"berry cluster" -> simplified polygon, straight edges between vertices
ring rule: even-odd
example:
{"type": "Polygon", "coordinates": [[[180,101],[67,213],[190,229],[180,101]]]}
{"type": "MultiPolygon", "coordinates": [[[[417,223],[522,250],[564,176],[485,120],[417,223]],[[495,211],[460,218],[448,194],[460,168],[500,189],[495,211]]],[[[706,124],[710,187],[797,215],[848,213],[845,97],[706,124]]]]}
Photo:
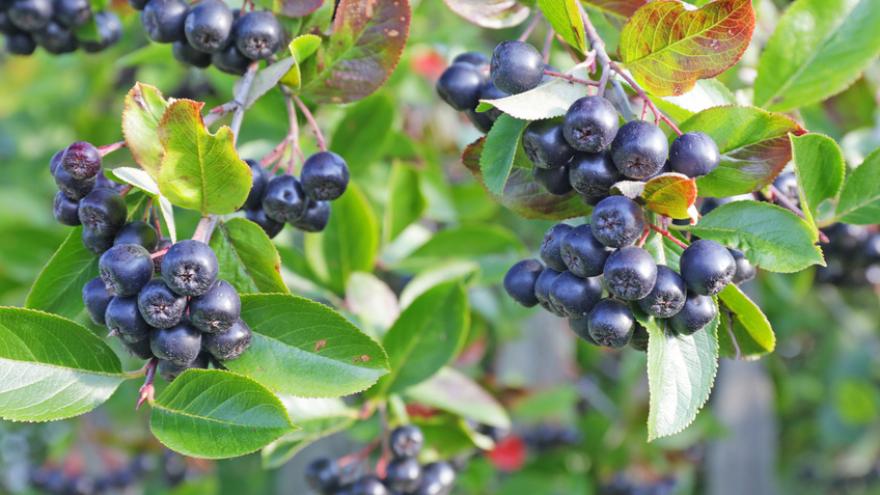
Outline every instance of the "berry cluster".
{"type": "Polygon", "coordinates": [[[299,180],[290,173],[274,176],[265,170],[254,160],[246,160],[252,172],[252,188],[243,208],[248,219],[260,225],[270,238],[274,238],[282,230],[285,222],[304,232],[320,232],[327,226],[330,214],[330,202],[340,197],[346,190],[349,180],[349,172],[346,162],[341,156],[329,151],[322,151],[312,155],[304,162],[299,180]]]}
{"type": "Polygon", "coordinates": [[[539,304],[551,313],[569,319],[572,330],[590,343],[619,349],[634,340],[633,347],[644,348],[646,342],[644,329],[638,326],[632,310],[633,306],[653,317],[667,321],[669,328],[682,335],[693,334],[708,325],[717,315],[717,307],[713,298],[729,283],[740,283],[755,276],[754,267],[739,253],[710,240],[697,240],[685,249],[680,258],[680,274],[666,266],[657,265],[648,251],[635,245],[647,227],[643,211],[637,203],[623,196],[610,196],[597,203],[589,223],[575,227],[562,223],[553,226],[546,234],[540,252],[544,264],[534,259],[518,262],[508,272],[504,281],[505,289],[514,300],[527,307],[539,304]],[[606,290],[610,297],[603,298],[606,290]]]}
{"type": "Polygon", "coordinates": [[[559,448],[578,445],[582,440],[580,432],[576,429],[560,425],[548,424],[540,424],[525,431],[521,435],[523,440],[529,448],[541,453],[559,448]]]}
{"type": "Polygon", "coordinates": [[[92,53],[102,51],[118,41],[121,35],[122,25],[117,15],[108,11],[92,12],[89,0],[0,0],[0,32],[5,36],[7,52],[16,55],[31,55],[38,45],[48,52],[54,54],[63,54],[73,52],[81,47],[84,51],[92,53]],[[97,30],[97,40],[78,37],[77,30],[93,19],[97,30]]]}
{"type": "Polygon", "coordinates": [[[331,459],[321,458],[313,460],[306,469],[306,480],[313,489],[322,495],[448,495],[452,490],[457,475],[452,465],[442,461],[421,465],[417,458],[424,443],[424,436],[419,428],[409,425],[395,428],[389,436],[388,442],[393,458],[388,462],[384,479],[369,473],[349,482],[345,480],[344,466],[331,459]]]}
{"type": "Polygon", "coordinates": [[[243,74],[251,62],[268,59],[282,47],[286,35],[280,22],[271,11],[260,11],[244,12],[230,9],[222,0],[202,0],[191,6],[184,0],[128,0],[134,9],[141,11],[141,21],[148,37],[157,43],[173,43],[173,56],[183,63],[204,69],[212,64],[220,70],[232,74],[243,74]]]}
{"type": "Polygon", "coordinates": [[[473,125],[484,133],[489,131],[500,114],[499,110],[493,109],[486,112],[476,112],[476,108],[481,99],[496,99],[505,97],[509,94],[501,90],[490,79],[490,71],[489,60],[482,54],[475,52],[469,52],[457,56],[441,76],[438,81],[436,87],[439,96],[455,110],[464,112],[473,125]]]}

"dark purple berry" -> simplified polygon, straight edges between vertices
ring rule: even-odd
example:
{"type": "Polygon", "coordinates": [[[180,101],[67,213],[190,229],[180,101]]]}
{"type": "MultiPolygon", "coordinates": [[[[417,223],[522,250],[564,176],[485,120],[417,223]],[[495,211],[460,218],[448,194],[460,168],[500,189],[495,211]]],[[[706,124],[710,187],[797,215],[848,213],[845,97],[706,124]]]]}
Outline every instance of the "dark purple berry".
{"type": "Polygon", "coordinates": [[[106,287],[100,277],[96,277],[84,285],[82,291],[82,298],[85,306],[93,322],[98,325],[105,325],[105,315],[108,304],[113,297],[107,290],[106,287]]]}
{"type": "Polygon", "coordinates": [[[404,425],[394,429],[389,436],[389,445],[394,456],[398,458],[415,458],[420,453],[424,443],[424,437],[422,431],[417,427],[413,425],[404,425]]]}
{"type": "Polygon", "coordinates": [[[150,346],[150,339],[148,338],[143,339],[143,340],[131,343],[123,341],[123,345],[131,355],[140,359],[147,360],[154,357],[150,346]]]}
{"type": "MultiPolygon", "coordinates": [[[[112,239],[124,224],[127,216],[127,207],[123,198],[118,192],[110,189],[97,188],[84,197],[79,204],[79,217],[83,226],[96,232],[110,234],[112,239]]],[[[59,172],[64,169],[58,168],[59,172]]]]}
{"type": "Polygon", "coordinates": [[[167,382],[171,382],[188,369],[206,369],[209,364],[209,356],[205,353],[200,353],[194,361],[188,364],[182,365],[169,361],[163,360],[159,360],[157,370],[158,374],[167,382]]]}
{"type": "Polygon", "coordinates": [[[102,11],[95,14],[95,23],[97,28],[98,36],[98,40],[80,40],[79,44],[86,52],[93,53],[101,51],[118,42],[121,37],[122,31],[122,25],[120,19],[115,13],[108,11],[102,11]]]}
{"type": "Polygon", "coordinates": [[[125,343],[134,343],[147,339],[152,331],[151,327],[144,321],[138,309],[137,298],[133,297],[113,297],[108,304],[105,314],[105,324],[112,335],[118,335],[125,343]]]}
{"type": "Polygon", "coordinates": [[[554,281],[562,274],[560,272],[548,267],[547,266],[538,276],[535,283],[535,296],[541,306],[546,310],[557,315],[561,315],[561,311],[554,307],[550,299],[550,290],[554,281]]]}
{"type": "Polygon", "coordinates": [[[227,361],[236,359],[248,349],[252,339],[252,332],[248,325],[242,320],[237,320],[232,326],[222,333],[207,333],[203,335],[204,348],[212,355],[220,361],[227,361]]]}
{"type": "Polygon", "coordinates": [[[185,40],[184,28],[185,20],[189,10],[188,4],[183,0],[150,0],[145,6],[141,14],[141,21],[148,37],[155,42],[168,43],[185,40]]]}
{"type": "Polygon", "coordinates": [[[159,329],[153,330],[150,339],[152,353],[157,357],[181,366],[187,365],[196,359],[201,349],[202,341],[202,334],[187,323],[183,322],[168,329],[159,329]]]}
{"type": "Polygon", "coordinates": [[[657,267],[657,275],[654,287],[647,297],[639,301],[640,308],[649,315],[659,318],[670,318],[679,312],[685,303],[687,292],[685,284],[679,274],[667,267],[662,265],[657,267]]]}
{"type": "Polygon", "coordinates": [[[552,306],[558,309],[563,317],[574,318],[584,318],[602,297],[602,285],[599,278],[580,278],[568,272],[562,272],[551,285],[549,295],[552,306]]]}
{"type": "Polygon", "coordinates": [[[272,178],[267,185],[263,200],[263,209],[267,217],[281,223],[292,223],[304,215],[308,204],[308,199],[299,181],[291,175],[287,174],[272,178]]]}
{"type": "Polygon", "coordinates": [[[470,64],[460,63],[454,63],[445,70],[437,82],[436,89],[439,96],[455,110],[462,111],[472,110],[477,106],[485,79],[478,68],[470,64]]]}
{"type": "Polygon", "coordinates": [[[21,30],[32,33],[40,30],[48,25],[53,15],[53,10],[52,0],[13,0],[7,9],[7,13],[12,23],[21,30]]]}
{"type": "Polygon", "coordinates": [[[70,199],[65,196],[64,193],[59,191],[54,197],[53,212],[54,218],[61,224],[69,226],[77,226],[81,223],[78,216],[79,202],[70,199]]]}
{"type": "Polygon", "coordinates": [[[719,293],[732,281],[736,271],[736,261],[727,248],[714,241],[708,240],[698,240],[691,244],[682,254],[680,258],[680,269],[681,275],[690,291],[696,294],[713,296],[719,293]]]}
{"type": "Polygon", "coordinates": [[[151,326],[155,328],[170,328],[181,322],[187,306],[187,296],[181,296],[175,293],[160,279],[154,279],[143,287],[137,297],[137,302],[140,313],[144,320],[151,326]]]}
{"type": "Polygon", "coordinates": [[[579,277],[585,278],[594,277],[602,274],[609,253],[606,247],[595,238],[589,223],[572,228],[561,240],[560,255],[567,270],[579,277]]]}
{"type": "Polygon", "coordinates": [[[774,180],[773,184],[776,189],[787,198],[795,203],[799,203],[799,188],[796,175],[794,172],[787,171],[782,173],[774,180]]]}
{"type": "Polygon", "coordinates": [[[214,66],[219,70],[226,73],[236,75],[241,75],[245,73],[251,61],[239,51],[234,43],[224,49],[213,54],[211,59],[214,66]]]}
{"type": "Polygon", "coordinates": [[[490,61],[484,54],[477,52],[466,52],[458,55],[453,59],[452,64],[461,63],[468,64],[478,68],[488,68],[490,61]]]}
{"type": "Polygon", "coordinates": [[[643,248],[628,246],[619,249],[608,256],[603,273],[606,285],[610,293],[623,300],[634,301],[642,299],[648,296],[654,287],[658,276],[658,268],[650,254],[643,248]]]}
{"type": "Polygon", "coordinates": [[[148,250],[138,244],[120,244],[112,247],[101,256],[99,262],[99,269],[101,278],[107,287],[109,292],[115,296],[135,296],[152,277],[153,273],[153,263],[148,250]]]}
{"type": "Polygon", "coordinates": [[[129,244],[136,244],[143,247],[150,252],[154,251],[159,241],[159,236],[155,228],[147,223],[142,221],[136,221],[124,225],[117,233],[114,241],[114,245],[129,244]]]}
{"type": "Polygon", "coordinates": [[[592,154],[586,153],[578,153],[569,166],[569,180],[573,189],[582,195],[585,201],[593,206],[603,199],[609,196],[610,188],[622,178],[607,153],[592,154]]]}
{"type": "Polygon", "coordinates": [[[561,124],[552,121],[541,120],[531,123],[525,130],[522,137],[523,147],[528,157],[537,168],[557,168],[566,166],[572,161],[575,152],[563,137],[561,124]]]}
{"type": "Polygon", "coordinates": [[[162,277],[169,288],[179,295],[196,297],[206,293],[214,285],[219,271],[218,260],[213,250],[205,243],[194,240],[183,240],[172,246],[165,255],[161,264],[161,271],[162,277]]]}
{"type": "Polygon", "coordinates": [[[564,271],[567,269],[561,254],[561,248],[564,238],[573,228],[569,224],[560,223],[553,226],[545,233],[540,250],[540,255],[542,260],[546,266],[560,272],[564,271]]]}
{"type": "Polygon", "coordinates": [[[517,94],[535,88],[541,83],[544,76],[544,62],[541,53],[534,47],[527,43],[519,41],[504,41],[495,47],[491,61],[491,79],[498,88],[510,94],[517,94]]]}
{"type": "Polygon", "coordinates": [[[569,168],[565,166],[563,167],[549,169],[534,167],[533,174],[535,181],[541,185],[548,192],[552,194],[561,196],[567,194],[573,190],[569,178],[569,168]]]}
{"type": "Polygon", "coordinates": [[[172,52],[175,59],[184,64],[199,68],[206,68],[210,66],[212,58],[211,54],[200,51],[192,47],[185,41],[175,41],[172,45],[172,52]]]}
{"type": "Polygon", "coordinates": [[[535,293],[535,286],[538,278],[543,270],[543,266],[539,261],[532,259],[528,259],[519,262],[513,265],[508,271],[505,276],[503,284],[508,295],[518,303],[526,307],[532,307],[538,304],[538,300],[535,293]]]}
{"type": "Polygon", "coordinates": [[[387,465],[385,481],[389,489],[399,492],[408,493],[418,488],[422,472],[421,466],[416,458],[409,457],[392,459],[387,465]]]}
{"type": "Polygon", "coordinates": [[[208,53],[218,52],[227,46],[227,41],[231,34],[233,22],[233,13],[222,0],[202,0],[191,9],[186,17],[184,25],[185,36],[189,46],[198,51],[208,53]]]}
{"type": "Polygon", "coordinates": [[[82,242],[85,247],[94,253],[100,255],[112,247],[114,239],[115,232],[98,231],[84,227],[82,233],[82,242]]]}
{"type": "Polygon", "coordinates": [[[668,320],[673,330],[682,335],[690,335],[704,328],[717,316],[718,312],[715,302],[712,297],[703,295],[689,294],[681,311],[668,320]]]}
{"type": "Polygon", "coordinates": [[[274,238],[280,233],[284,226],[284,223],[275,221],[267,216],[262,208],[257,209],[248,209],[245,214],[246,218],[260,226],[269,238],[274,238]]]}
{"type": "Polygon", "coordinates": [[[80,200],[90,193],[94,188],[96,181],[95,177],[88,178],[80,180],[75,178],[68,173],[62,166],[58,166],[54,171],[53,176],[58,189],[62,192],[69,198],[73,200],[80,200]]]}
{"type": "Polygon", "coordinates": [[[305,161],[302,168],[300,179],[303,189],[310,198],[318,200],[334,200],[340,197],[346,190],[349,180],[349,170],[344,159],[337,154],[329,151],[324,151],[313,154],[305,161]]]}
{"type": "Polygon", "coordinates": [[[342,492],[346,495],[391,495],[391,493],[383,483],[376,477],[372,475],[367,475],[362,477],[353,483],[347,492],[342,492]]]}
{"type": "Polygon", "coordinates": [[[56,169],[60,166],[62,158],[64,154],[65,149],[63,149],[58,151],[54,154],[50,160],[50,173],[54,176],[56,169]]]}
{"type": "Polygon", "coordinates": [[[339,467],[335,460],[328,458],[319,458],[312,461],[306,466],[305,473],[305,477],[307,482],[311,488],[320,493],[332,493],[341,483],[341,475],[339,467]]]}
{"type": "Polygon", "coordinates": [[[61,24],[69,28],[75,28],[86,24],[92,17],[92,13],[90,3],[86,0],[54,0],[54,18],[61,24]]]}
{"type": "Polygon", "coordinates": [[[757,269],[744,255],[741,251],[734,249],[729,249],[729,251],[735,260],[736,266],[735,274],[732,280],[733,284],[740,284],[753,279],[757,273],[757,269]]]}
{"type": "Polygon", "coordinates": [[[265,189],[270,177],[269,175],[257,161],[248,159],[245,161],[250,169],[252,177],[252,185],[248,196],[242,209],[258,209],[262,207],[262,200],[265,189]]]}
{"type": "Polygon", "coordinates": [[[32,34],[34,39],[46,52],[56,55],[75,52],[78,47],[78,42],[72,30],[53,20],[49,24],[39,31],[32,34]]]}
{"type": "Polygon", "coordinates": [[[633,244],[638,240],[643,233],[645,226],[645,218],[641,207],[631,199],[623,196],[611,196],[600,201],[593,210],[591,218],[591,226],[593,234],[597,240],[608,247],[617,248],[633,244]]]}
{"type": "Polygon", "coordinates": [[[668,140],[660,128],[653,124],[638,120],[627,122],[620,128],[611,146],[611,156],[614,163],[621,174],[629,178],[637,180],[645,179],[654,175],[662,169],[668,158],[668,140]]]}
{"type": "Polygon", "coordinates": [[[481,132],[485,134],[489,132],[494,124],[493,120],[487,112],[478,112],[469,109],[464,111],[464,113],[470,122],[481,132]]]}
{"type": "Polygon", "coordinates": [[[630,346],[637,351],[647,352],[649,341],[649,335],[646,328],[637,322],[636,321],[634,328],[633,334],[630,342],[630,346]]]}
{"type": "Polygon", "coordinates": [[[450,463],[441,461],[428,464],[423,467],[421,481],[418,488],[412,493],[415,495],[448,495],[454,484],[457,476],[455,470],[450,463]]]}
{"type": "Polygon", "coordinates": [[[329,221],[331,210],[329,201],[321,201],[309,200],[309,204],[304,215],[291,224],[298,229],[305,232],[320,232],[325,229],[329,221]]]}
{"type": "Polygon", "coordinates": [[[635,319],[629,307],[622,302],[610,299],[605,299],[596,304],[588,317],[588,326],[590,335],[597,344],[605,347],[620,348],[626,346],[629,342],[635,326],[635,319]]]}
{"type": "Polygon", "coordinates": [[[210,333],[224,332],[232,326],[239,319],[241,308],[240,298],[236,290],[229,283],[219,279],[208,292],[192,299],[189,305],[189,315],[192,326],[203,332],[210,333]]]}
{"type": "Polygon", "coordinates": [[[669,152],[669,165],[672,171],[680,173],[690,177],[698,177],[706,175],[713,171],[718,165],[720,161],[720,154],[716,143],[710,136],[700,132],[688,132],[676,138],[671,145],[669,152]]]}
{"type": "Polygon", "coordinates": [[[278,51],[282,44],[284,33],[282,26],[273,13],[268,11],[253,11],[242,16],[235,22],[233,38],[240,52],[251,60],[263,60],[268,58],[278,51]]]}
{"type": "Polygon", "coordinates": [[[609,101],[600,96],[586,96],[575,101],[569,108],[565,116],[563,124],[563,131],[565,138],[571,147],[582,152],[596,153],[602,151],[611,144],[619,128],[619,119],[615,108],[609,101]]]}

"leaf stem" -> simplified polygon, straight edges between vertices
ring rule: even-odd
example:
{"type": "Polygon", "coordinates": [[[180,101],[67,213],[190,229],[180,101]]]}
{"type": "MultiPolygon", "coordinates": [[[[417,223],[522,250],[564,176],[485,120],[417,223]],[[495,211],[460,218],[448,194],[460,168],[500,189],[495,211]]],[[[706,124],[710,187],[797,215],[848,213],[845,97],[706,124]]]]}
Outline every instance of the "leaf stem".
{"type": "Polygon", "coordinates": [[[571,83],[575,83],[584,85],[589,86],[597,86],[600,84],[595,81],[578,78],[574,76],[567,74],[549,70],[545,70],[544,74],[548,76],[565,80],[571,83]]]}
{"type": "Polygon", "coordinates": [[[127,146],[126,142],[124,140],[108,144],[98,147],[98,150],[101,157],[104,157],[118,150],[127,146]]]}
{"type": "Polygon", "coordinates": [[[322,151],[327,151],[327,145],[323,134],[320,129],[316,120],[311,112],[301,99],[295,95],[291,95],[293,100],[302,112],[312,130],[315,135],[319,149],[322,151]]]}
{"type": "Polygon", "coordinates": [[[219,219],[217,215],[209,215],[201,218],[191,239],[208,243],[219,219]]]}
{"type": "Polygon", "coordinates": [[[537,26],[540,21],[542,17],[540,14],[536,14],[532,19],[525,29],[518,38],[518,41],[525,42],[533,32],[537,26]]]}
{"type": "Polygon", "coordinates": [[[553,40],[556,33],[551,26],[546,33],[542,49],[542,55],[544,63],[547,64],[549,63],[552,47],[553,40]]]}
{"type": "Polygon", "coordinates": [[[667,230],[661,228],[653,224],[650,224],[650,229],[658,233],[662,236],[668,239],[680,247],[687,249],[688,245],[674,236],[667,230]]]}
{"type": "Polygon", "coordinates": [[[373,450],[380,445],[381,439],[375,439],[359,450],[341,457],[337,458],[337,466],[344,468],[353,464],[363,462],[371,454],[373,450]]]}
{"type": "Polygon", "coordinates": [[[153,404],[155,391],[154,386],[155,375],[158,364],[158,358],[153,357],[146,365],[144,369],[145,377],[144,383],[139,390],[139,397],[136,406],[136,410],[142,406],[144,402],[148,402],[152,405],[153,404]]]}
{"type": "Polygon", "coordinates": [[[239,86],[234,96],[234,101],[236,105],[230,126],[233,133],[233,145],[236,142],[240,131],[246,109],[245,105],[247,96],[250,91],[254,81],[257,70],[259,67],[259,62],[255,62],[251,63],[243,77],[239,86]]]}

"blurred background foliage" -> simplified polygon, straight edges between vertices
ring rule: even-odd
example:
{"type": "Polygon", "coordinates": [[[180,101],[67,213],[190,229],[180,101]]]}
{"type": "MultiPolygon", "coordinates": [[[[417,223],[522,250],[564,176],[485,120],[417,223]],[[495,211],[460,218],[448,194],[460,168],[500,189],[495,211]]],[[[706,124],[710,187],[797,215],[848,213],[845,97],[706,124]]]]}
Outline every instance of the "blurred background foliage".
{"type": "MultiPolygon", "coordinates": [[[[497,41],[518,36],[518,30],[486,31],[466,23],[437,0],[415,1],[410,43],[396,72],[382,91],[354,105],[321,108],[318,116],[334,150],[343,155],[379,219],[386,218],[391,170],[404,166],[421,198],[407,206],[418,221],[381,250],[379,276],[396,292],[414,275],[469,273],[473,322],[469,345],[457,365],[495,392],[511,410],[515,434],[491,454],[470,458],[457,493],[481,494],[702,493],[880,493],[880,304],[872,287],[844,287],[816,283],[812,272],[789,276],[763,274],[746,289],[761,304],[777,331],[777,352],[756,363],[724,361],[709,408],[685,433],[646,445],[647,387],[643,353],[609,352],[576,342],[562,321],[513,305],[496,287],[512,261],[536,249],[550,222],[522,220],[497,206],[459,163],[460,150],[480,134],[435,96],[433,82],[454,54],[469,50],[488,52],[497,41]],[[416,258],[405,256],[442,230],[444,248],[416,258]]],[[[234,79],[215,70],[185,69],[172,58],[170,45],[148,45],[134,11],[118,0],[113,5],[126,26],[121,43],[98,55],[51,56],[41,51],[29,58],[0,58],[0,304],[21,306],[31,282],[67,232],[50,215],[54,186],[47,169],[50,155],[76,139],[106,144],[120,139],[119,119],[123,95],[137,80],[155,85],[167,95],[205,101],[208,107],[230,100],[234,79]]],[[[30,493],[27,481],[36,466],[50,467],[74,477],[84,473],[115,480],[125,493],[303,493],[302,466],[313,450],[341,454],[377,434],[377,425],[369,422],[312,447],[279,470],[262,470],[259,455],[215,463],[181,458],[166,452],[149,436],[145,414],[132,414],[135,387],[122,387],[108,405],[80,418],[48,425],[0,424],[0,493],[30,493]]],[[[798,117],[809,130],[826,133],[840,142],[851,166],[880,145],[880,115],[877,111],[880,65],[876,64],[843,94],[800,110],[798,117]]],[[[247,114],[239,142],[242,157],[261,157],[286,134],[286,114],[280,93],[271,92],[247,114]]],[[[786,1],[755,0],[759,20],[753,44],[740,63],[719,79],[743,101],[748,101],[757,58],[786,1]]],[[[301,242],[290,230],[276,240],[286,264],[286,278],[299,294],[325,297],[299,275],[301,242]]],[[[132,164],[125,153],[111,155],[111,166],[132,164]]],[[[551,60],[562,68],[571,64],[560,49],[551,60]]],[[[369,315],[350,315],[369,332],[369,315]]],[[[603,27],[613,47],[613,25],[603,27]]]]}

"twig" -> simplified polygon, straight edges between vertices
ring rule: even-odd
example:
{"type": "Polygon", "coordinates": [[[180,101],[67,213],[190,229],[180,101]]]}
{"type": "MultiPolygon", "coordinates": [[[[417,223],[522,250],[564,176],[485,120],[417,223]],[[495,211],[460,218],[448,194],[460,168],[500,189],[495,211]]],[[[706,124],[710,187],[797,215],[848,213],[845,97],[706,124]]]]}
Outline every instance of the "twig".
{"type": "Polygon", "coordinates": [[[155,390],[153,384],[155,379],[155,375],[158,363],[158,358],[153,357],[147,364],[145,368],[145,381],[143,385],[139,390],[139,397],[136,406],[136,410],[139,409],[144,402],[153,403],[155,390]]]}
{"type": "Polygon", "coordinates": [[[198,240],[207,243],[210,239],[214,229],[218,221],[218,215],[207,215],[209,216],[202,217],[197,226],[192,238],[194,240],[198,240]]]}
{"type": "Polygon", "coordinates": [[[352,464],[362,462],[371,454],[373,450],[380,445],[381,439],[375,439],[361,449],[337,459],[337,465],[342,468],[346,467],[352,464]]]}
{"type": "Polygon", "coordinates": [[[206,127],[209,127],[233,111],[238,107],[237,103],[233,100],[213,108],[209,110],[203,121],[206,127]]]}
{"type": "Polygon", "coordinates": [[[535,29],[540,21],[542,16],[538,14],[533,17],[533,18],[523,32],[518,38],[518,41],[522,42],[526,41],[535,29]]]}
{"type": "Polygon", "coordinates": [[[280,161],[283,157],[284,153],[288,146],[291,148],[291,152],[287,168],[288,173],[292,173],[297,159],[303,160],[304,158],[299,143],[299,127],[297,115],[292,93],[286,87],[278,86],[284,95],[288,114],[288,133],[260,162],[261,167],[267,167],[272,164],[278,162],[272,170],[277,170],[280,165],[280,161]]]}
{"type": "Polygon", "coordinates": [[[126,142],[123,140],[98,147],[98,150],[101,157],[105,157],[111,153],[127,146],[126,142]]]}
{"type": "Polygon", "coordinates": [[[327,151],[327,145],[324,136],[319,127],[317,122],[309,109],[299,97],[292,95],[293,100],[302,112],[312,130],[315,135],[319,149],[322,151],[327,151]]]}
{"type": "Polygon", "coordinates": [[[128,193],[132,191],[133,187],[132,185],[126,185],[124,186],[119,191],[119,195],[123,197],[127,195],[128,193]]]}
{"type": "Polygon", "coordinates": [[[551,27],[547,33],[545,37],[543,46],[542,51],[542,55],[544,63],[548,65],[552,48],[552,43],[556,33],[551,27]]]}
{"type": "Polygon", "coordinates": [[[596,59],[602,67],[602,74],[600,78],[598,94],[603,96],[610,76],[611,66],[612,62],[606,50],[604,42],[591,22],[588,14],[583,6],[580,2],[574,2],[577,4],[585,30],[586,36],[590,43],[592,49],[595,53],[596,59]]]}
{"type": "Polygon", "coordinates": [[[242,78],[242,81],[235,95],[234,100],[237,106],[233,114],[232,120],[230,127],[233,133],[234,144],[238,137],[246,109],[245,105],[247,96],[253,84],[257,70],[259,66],[259,62],[252,62],[247,71],[242,78]]]}
{"type": "Polygon", "coordinates": [[[636,81],[620,68],[618,64],[614,62],[610,62],[610,65],[613,70],[630,85],[647,107],[651,110],[655,117],[655,123],[659,123],[661,121],[667,124],[677,135],[681,135],[682,131],[666,116],[659,110],[643,89],[636,81]]]}
{"type": "Polygon", "coordinates": [[[688,245],[674,236],[666,230],[663,229],[655,225],[650,224],[650,228],[664,237],[670,240],[674,243],[680,247],[684,248],[688,248],[688,245]]]}
{"type": "Polygon", "coordinates": [[[567,74],[549,70],[545,70],[544,74],[548,76],[565,80],[571,83],[575,83],[584,85],[589,86],[599,86],[599,83],[595,81],[578,78],[567,74]]]}

